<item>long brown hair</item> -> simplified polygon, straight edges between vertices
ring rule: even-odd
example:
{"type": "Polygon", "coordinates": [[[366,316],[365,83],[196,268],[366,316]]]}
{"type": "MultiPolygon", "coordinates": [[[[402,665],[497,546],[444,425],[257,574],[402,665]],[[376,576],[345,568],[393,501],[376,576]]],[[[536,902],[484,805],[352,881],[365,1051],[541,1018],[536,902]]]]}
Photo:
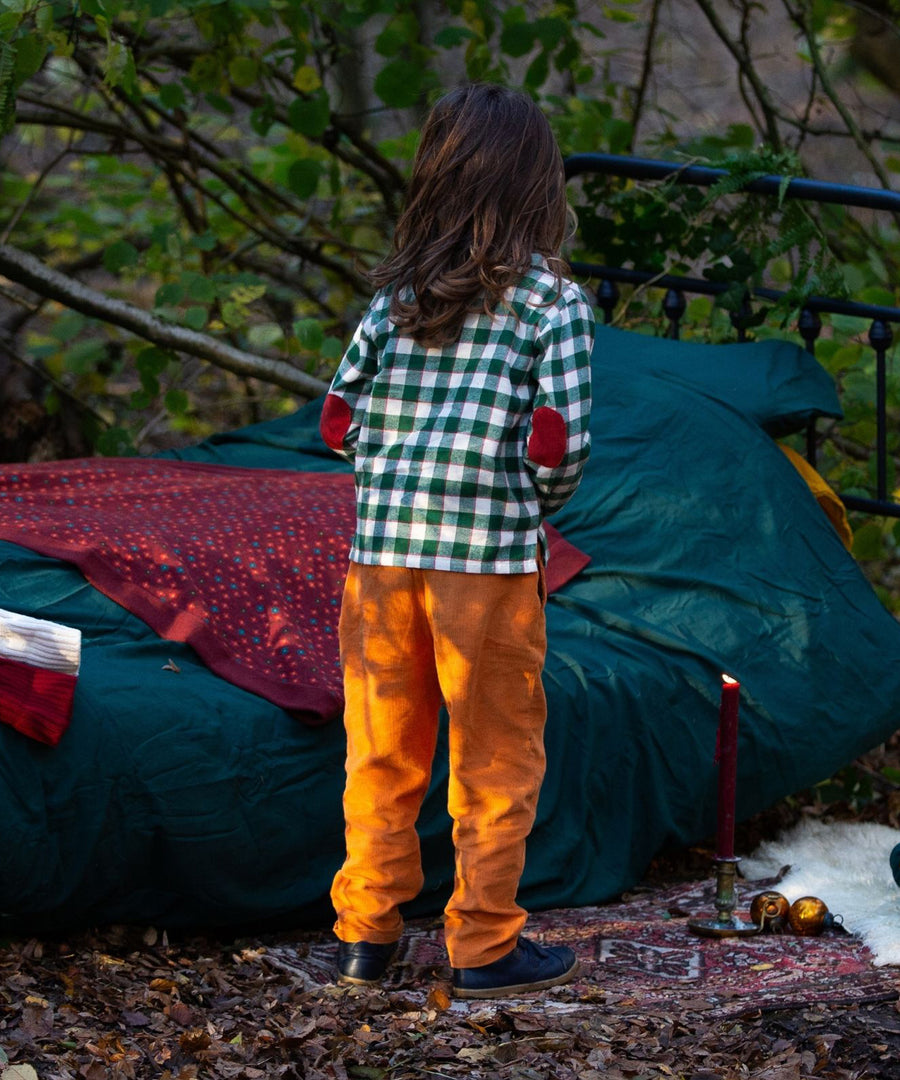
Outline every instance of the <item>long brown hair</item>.
{"type": "Polygon", "coordinates": [[[473,83],[448,93],[437,102],[425,123],[408,190],[406,205],[396,227],[391,255],[369,275],[376,286],[393,285],[390,313],[394,325],[423,345],[439,345],[458,340],[466,314],[478,308],[490,313],[530,265],[533,252],[547,257],[559,283],[564,267],[558,254],[566,233],[568,214],[562,158],[546,117],[528,96],[497,85],[473,83]]]}

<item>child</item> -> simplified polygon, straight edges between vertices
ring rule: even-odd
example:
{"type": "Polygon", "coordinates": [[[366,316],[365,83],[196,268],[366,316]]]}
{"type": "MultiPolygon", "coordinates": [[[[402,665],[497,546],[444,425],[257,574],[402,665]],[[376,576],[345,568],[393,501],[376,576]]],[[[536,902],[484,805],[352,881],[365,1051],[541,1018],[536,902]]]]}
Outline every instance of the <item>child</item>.
{"type": "Polygon", "coordinates": [[[545,948],[520,935],[527,916],[515,900],[545,765],[543,738],[546,707],[541,678],[545,649],[542,518],[565,504],[577,487],[589,449],[590,373],[593,315],[581,289],[564,279],[558,255],[568,223],[563,163],[547,120],[529,98],[495,85],[470,85],[443,96],[426,121],[391,256],[370,275],[378,289],[337,371],[322,411],[321,432],[326,444],[355,464],[358,518],[339,624],[348,744],[344,801],[347,854],[332,886],[340,981],[366,984],[382,978],[402,933],[399,905],[415,896],[424,884],[415,822],[428,787],[442,701],[449,712],[449,810],[454,822],[455,884],[445,912],[445,938],[457,997],[491,997],[547,987],[574,978],[578,961],[568,947],[545,948]]]}

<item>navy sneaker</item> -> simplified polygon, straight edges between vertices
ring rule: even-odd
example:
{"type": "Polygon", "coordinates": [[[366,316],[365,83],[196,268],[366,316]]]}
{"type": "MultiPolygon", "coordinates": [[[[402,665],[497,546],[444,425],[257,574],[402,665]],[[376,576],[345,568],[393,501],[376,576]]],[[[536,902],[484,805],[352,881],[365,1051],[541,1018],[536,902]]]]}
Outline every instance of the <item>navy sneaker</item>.
{"type": "Polygon", "coordinates": [[[578,972],[579,964],[573,950],[565,946],[543,946],[521,936],[513,951],[500,959],[480,967],[453,969],[453,990],[457,998],[489,998],[540,990],[570,981],[578,972]]]}
{"type": "Polygon", "coordinates": [[[367,985],[379,982],[383,977],[398,948],[398,943],[378,944],[361,941],[351,943],[339,942],[338,953],[338,982],[359,985],[367,985]]]}

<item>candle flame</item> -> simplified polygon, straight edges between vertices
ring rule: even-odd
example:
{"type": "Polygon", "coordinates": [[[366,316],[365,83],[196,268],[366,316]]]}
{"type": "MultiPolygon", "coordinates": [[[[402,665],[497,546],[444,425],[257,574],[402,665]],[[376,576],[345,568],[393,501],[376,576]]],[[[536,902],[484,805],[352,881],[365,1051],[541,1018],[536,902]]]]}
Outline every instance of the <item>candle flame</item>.
{"type": "Polygon", "coordinates": [[[735,685],[738,681],[735,679],[724,673],[723,672],[721,676],[723,683],[730,685],[735,685]]]}

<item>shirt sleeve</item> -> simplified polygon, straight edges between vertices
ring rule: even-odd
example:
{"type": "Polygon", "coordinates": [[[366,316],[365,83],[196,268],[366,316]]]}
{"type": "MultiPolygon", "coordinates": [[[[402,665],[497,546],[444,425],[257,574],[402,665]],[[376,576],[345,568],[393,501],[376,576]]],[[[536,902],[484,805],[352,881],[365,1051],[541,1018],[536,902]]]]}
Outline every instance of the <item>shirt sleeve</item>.
{"type": "Polygon", "coordinates": [[[372,380],[377,370],[377,350],[368,332],[370,320],[368,312],[360,323],[338,367],[325,400],[320,421],[320,434],[328,447],[352,463],[354,459],[361,428],[367,410],[372,380]]]}
{"type": "Polygon", "coordinates": [[[582,291],[575,286],[569,286],[564,301],[548,312],[537,336],[538,358],[535,370],[538,387],[527,432],[525,461],[537,490],[544,516],[550,515],[564,506],[577,488],[590,451],[591,368],[590,359],[593,342],[594,315],[582,291]]]}

